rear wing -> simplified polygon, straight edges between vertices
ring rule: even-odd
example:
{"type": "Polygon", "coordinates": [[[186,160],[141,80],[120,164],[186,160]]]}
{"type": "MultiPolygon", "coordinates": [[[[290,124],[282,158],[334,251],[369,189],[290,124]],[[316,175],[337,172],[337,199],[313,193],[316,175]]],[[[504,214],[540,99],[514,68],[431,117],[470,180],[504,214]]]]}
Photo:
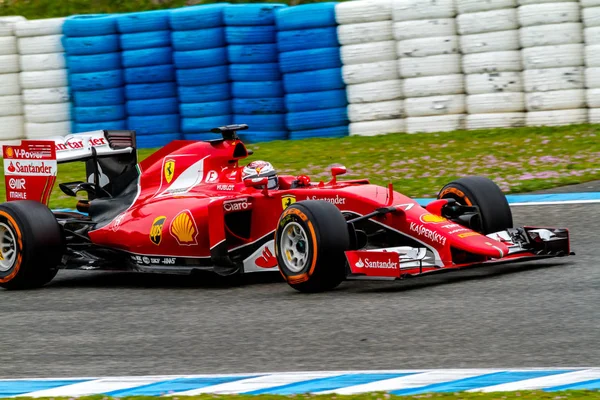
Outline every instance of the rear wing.
{"type": "Polygon", "coordinates": [[[94,131],[64,136],[21,140],[19,144],[2,146],[7,201],[24,200],[35,200],[47,205],[56,180],[58,164],[77,161],[86,162],[86,181],[103,188],[108,193],[117,193],[128,183],[137,176],[137,160],[135,131],[94,131]]]}

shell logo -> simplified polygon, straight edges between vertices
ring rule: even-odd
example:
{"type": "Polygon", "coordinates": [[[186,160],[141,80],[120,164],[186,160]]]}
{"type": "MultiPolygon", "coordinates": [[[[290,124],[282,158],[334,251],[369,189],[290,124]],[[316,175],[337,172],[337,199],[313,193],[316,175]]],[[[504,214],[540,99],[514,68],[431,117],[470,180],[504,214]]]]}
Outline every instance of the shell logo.
{"type": "Polygon", "coordinates": [[[6,150],[6,157],[8,158],[12,158],[14,156],[14,152],[12,147],[7,147],[6,150]]]}
{"type": "Polygon", "coordinates": [[[421,222],[426,223],[438,223],[445,222],[448,220],[445,218],[437,215],[431,214],[422,214],[420,218],[421,222]]]}
{"type": "Polygon", "coordinates": [[[198,244],[197,240],[198,230],[194,218],[189,210],[184,210],[175,216],[170,225],[170,233],[177,241],[179,245],[190,246],[198,244]]]}

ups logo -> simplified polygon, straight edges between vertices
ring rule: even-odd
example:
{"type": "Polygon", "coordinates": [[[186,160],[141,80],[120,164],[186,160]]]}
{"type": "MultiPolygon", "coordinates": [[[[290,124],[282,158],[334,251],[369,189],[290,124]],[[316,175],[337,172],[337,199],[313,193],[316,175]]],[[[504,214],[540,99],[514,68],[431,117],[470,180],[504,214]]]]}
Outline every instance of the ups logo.
{"type": "Polygon", "coordinates": [[[164,224],[166,220],[166,216],[161,216],[156,218],[153,222],[150,232],[150,239],[153,244],[158,245],[161,243],[162,237],[162,232],[164,224]]]}

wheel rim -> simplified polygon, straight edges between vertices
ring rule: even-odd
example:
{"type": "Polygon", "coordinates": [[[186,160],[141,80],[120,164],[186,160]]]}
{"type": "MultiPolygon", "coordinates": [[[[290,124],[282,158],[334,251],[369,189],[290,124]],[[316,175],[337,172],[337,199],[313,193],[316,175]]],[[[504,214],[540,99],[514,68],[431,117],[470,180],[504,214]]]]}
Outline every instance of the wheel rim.
{"type": "Polygon", "coordinates": [[[11,269],[14,265],[17,255],[16,239],[15,235],[13,231],[6,223],[0,222],[0,272],[6,272],[11,269]]]}
{"type": "Polygon", "coordinates": [[[291,222],[284,228],[280,241],[280,247],[282,251],[282,258],[286,268],[295,273],[302,271],[306,267],[309,258],[308,243],[306,232],[302,226],[295,222],[291,222]]]}

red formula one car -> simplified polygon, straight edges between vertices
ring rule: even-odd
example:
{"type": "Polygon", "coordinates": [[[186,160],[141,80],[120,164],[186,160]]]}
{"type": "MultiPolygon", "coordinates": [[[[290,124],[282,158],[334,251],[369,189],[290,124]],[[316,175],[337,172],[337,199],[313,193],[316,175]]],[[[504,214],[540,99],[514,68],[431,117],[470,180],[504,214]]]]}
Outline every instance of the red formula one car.
{"type": "Polygon", "coordinates": [[[39,287],[51,281],[59,269],[128,270],[188,274],[196,270],[208,270],[227,276],[262,271],[279,271],[290,285],[299,291],[312,292],[333,289],[345,279],[359,276],[402,278],[481,265],[570,255],[569,233],[566,229],[525,227],[513,228],[511,211],[503,194],[492,181],[479,177],[462,178],[445,186],[435,200],[423,208],[415,201],[387,187],[372,185],[366,179],[341,181],[336,178],[346,172],[344,167],[333,167],[330,182],[311,182],[307,176],[278,176],[271,172],[264,174],[259,163],[254,176],[238,164],[250,154],[236,133],[247,125],[234,125],[215,129],[224,138],[211,141],[174,141],[138,164],[135,146],[135,131],[99,131],[46,140],[24,140],[18,145],[3,147],[8,202],[0,205],[0,286],[10,289],[39,287]],[[46,204],[55,181],[58,163],[85,161],[87,174],[86,181],[60,183],[61,191],[74,198],[82,191],[88,199],[76,200],[78,212],[50,210],[46,204]]]}

